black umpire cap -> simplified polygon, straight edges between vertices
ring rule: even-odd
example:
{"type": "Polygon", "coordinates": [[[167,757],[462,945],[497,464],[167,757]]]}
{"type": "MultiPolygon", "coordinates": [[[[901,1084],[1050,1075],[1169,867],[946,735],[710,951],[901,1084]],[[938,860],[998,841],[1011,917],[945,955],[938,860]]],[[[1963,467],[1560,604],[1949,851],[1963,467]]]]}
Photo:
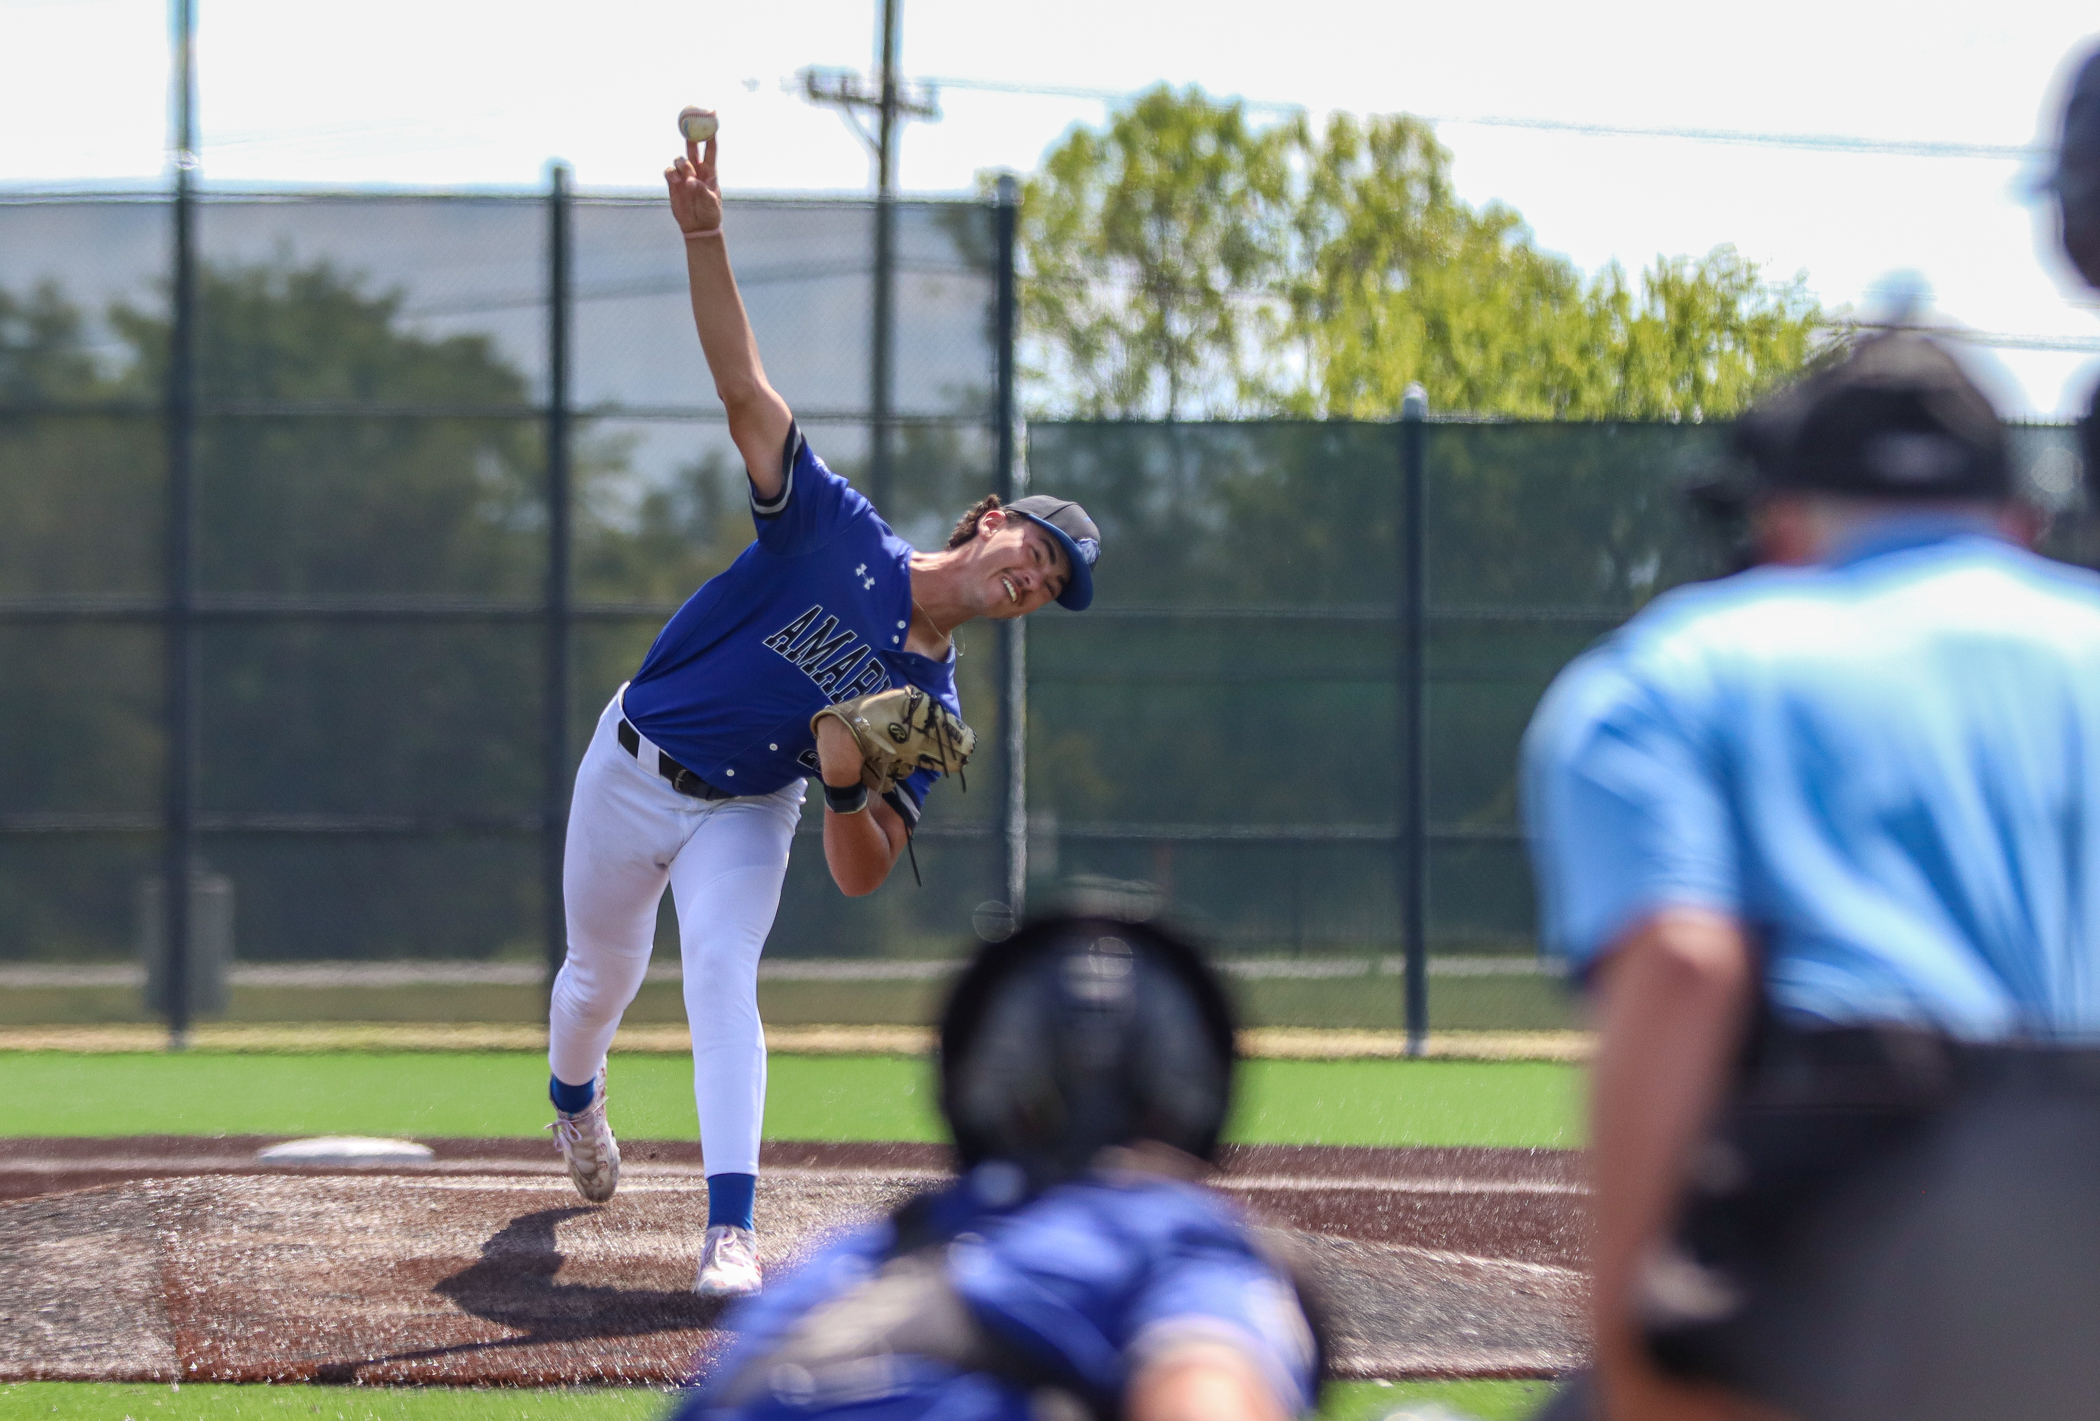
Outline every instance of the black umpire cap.
{"type": "Polygon", "coordinates": [[[2011,468],[2003,423],[1989,400],[1941,345],[1915,330],[1897,330],[1864,338],[1836,363],[1758,404],[1738,420],[1734,442],[1755,468],[1763,489],[1817,491],[1880,499],[2004,500],[2012,495],[2011,468]]]}

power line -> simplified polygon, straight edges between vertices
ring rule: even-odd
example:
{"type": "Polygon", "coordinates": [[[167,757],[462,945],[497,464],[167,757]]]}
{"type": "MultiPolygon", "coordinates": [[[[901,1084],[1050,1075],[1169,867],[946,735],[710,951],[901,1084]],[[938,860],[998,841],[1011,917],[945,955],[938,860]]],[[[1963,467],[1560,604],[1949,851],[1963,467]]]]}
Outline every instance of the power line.
{"type": "MultiPolygon", "coordinates": [[[[1433,124],[1508,128],[1595,137],[1661,138],[1729,145],[1774,147],[1811,151],[1919,157],[2022,161],[2051,158],[2054,151],[2044,146],[1880,139],[1849,135],[1775,132],[1684,126],[1627,126],[1532,117],[1424,114],[1418,116],[1433,124]]],[[[1080,98],[1105,102],[1125,101],[1136,96],[1132,91],[940,77],[923,81],[930,87],[996,93],[1080,98]]],[[[1221,96],[1252,111],[1297,115],[1312,112],[1307,105],[1221,96]]]]}
{"type": "Polygon", "coordinates": [[[1769,132],[1670,126],[1642,127],[1608,125],[1535,118],[1429,116],[1431,122],[1476,126],[1505,127],[1605,137],[1660,137],[1721,144],[1780,147],[1813,151],[2003,160],[2047,159],[2053,156],[2053,149],[2034,146],[1875,139],[1843,135],[1769,132]]]}
{"type": "MultiPolygon", "coordinates": [[[[953,89],[1006,94],[1077,98],[1107,102],[1115,102],[1135,98],[1141,91],[1054,85],[1026,84],[952,77],[930,77],[920,81],[933,89],[953,89]]],[[[1310,111],[1306,105],[1291,103],[1277,103],[1236,96],[1225,96],[1231,102],[1237,102],[1251,111],[1302,114],[1310,111]]]]}

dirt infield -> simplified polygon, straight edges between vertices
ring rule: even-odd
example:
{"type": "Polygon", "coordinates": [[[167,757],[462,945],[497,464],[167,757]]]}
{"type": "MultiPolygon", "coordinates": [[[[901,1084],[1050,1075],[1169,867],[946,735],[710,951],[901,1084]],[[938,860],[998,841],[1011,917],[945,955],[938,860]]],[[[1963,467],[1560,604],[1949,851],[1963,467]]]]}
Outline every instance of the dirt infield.
{"type": "MultiPolygon", "coordinates": [[[[530,1384],[676,1381],[707,1365],[723,1344],[716,1308],[688,1292],[706,1203],[694,1145],[632,1143],[620,1195],[604,1208],[580,1202],[544,1141],[431,1141],[433,1162],[409,1169],[263,1168],[253,1161],[262,1139],[168,1137],[126,1140],[12,1140],[1,1146],[0,1259],[0,1379],[257,1380],[530,1384]]],[[[1254,1146],[1231,1150],[1218,1183],[1305,1256],[1334,1310],[1338,1371],[1352,1377],[1553,1375],[1580,1363],[1579,1159],[1562,1151],[1389,1150],[1254,1146]]],[[[760,1191],[769,1267],[783,1269],[829,1233],[880,1213],[947,1173],[946,1151],[933,1145],[769,1144],[760,1191]]]]}

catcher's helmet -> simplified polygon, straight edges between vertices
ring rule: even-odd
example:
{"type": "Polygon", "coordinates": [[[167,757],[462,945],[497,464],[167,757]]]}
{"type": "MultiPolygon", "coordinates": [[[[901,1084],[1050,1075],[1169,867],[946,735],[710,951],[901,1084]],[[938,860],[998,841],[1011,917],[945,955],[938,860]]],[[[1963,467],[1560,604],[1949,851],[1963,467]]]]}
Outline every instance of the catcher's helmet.
{"type": "Polygon", "coordinates": [[[1083,1172],[1103,1148],[1143,1140],[1158,1141],[1200,1158],[1211,1158],[1228,1112],[1234,1055],[1232,1016],[1220,983],[1191,947],[1150,925],[1100,918],[1070,917],[1042,920],[979,952],[949,998],[940,1026],[941,1102],[965,1170],[991,1159],[1017,1164],[1036,1189],[1083,1172]]]}

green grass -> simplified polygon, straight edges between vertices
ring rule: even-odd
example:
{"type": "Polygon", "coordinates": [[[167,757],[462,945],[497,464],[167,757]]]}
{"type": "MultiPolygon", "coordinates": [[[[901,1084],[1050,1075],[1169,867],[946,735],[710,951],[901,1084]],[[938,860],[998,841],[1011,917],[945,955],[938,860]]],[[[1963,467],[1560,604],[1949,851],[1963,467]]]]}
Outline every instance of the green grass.
{"type": "MultiPolygon", "coordinates": [[[[232,986],[223,1020],[239,1022],[340,1021],[532,1022],[545,1020],[545,993],[541,987],[478,984],[327,988],[232,986]]],[[[1399,979],[1263,979],[1232,984],[1243,1026],[1289,1025],[1397,1029],[1403,1022],[1399,979]]],[[[947,985],[944,981],[797,982],[768,979],[758,984],[761,1017],[773,1025],[921,1023],[936,1020],[947,985]]],[[[1558,981],[1546,977],[1431,978],[1429,1004],[1433,1029],[1569,1029],[1583,1024],[1580,1004],[1558,981]]],[[[0,995],[0,1024],[29,1025],[152,1021],[136,987],[17,988],[0,995]]],[[[683,1024],[687,1017],[679,982],[645,983],[623,1016],[629,1024],[683,1024]]]]}
{"type": "Polygon", "coordinates": [[[1436,1408],[1479,1421],[1523,1421],[1543,1406],[1552,1394],[1553,1383],[1540,1381],[1470,1381],[1387,1383],[1362,1382],[1333,1384],[1327,1389],[1319,1421],[1379,1421],[1397,1410],[1417,1408],[1433,1416],[1436,1408]]]}
{"type": "Polygon", "coordinates": [[[84,1383],[0,1383],[0,1421],[253,1421],[263,1417],[273,1421],[657,1421],[669,1413],[668,1395],[649,1388],[495,1389],[192,1384],[184,1386],[84,1383]]]}
{"type": "Polygon", "coordinates": [[[1298,1061],[1260,1060],[1244,1064],[1231,1139],[1252,1143],[1410,1146],[1415,1145],[1470,1145],[1575,1148],[1582,1144],[1584,1103],[1582,1068],[1553,1062],[1406,1061],[1382,1060],[1298,1061]]]}
{"type": "MultiPolygon", "coordinates": [[[[13,1135],[238,1134],[363,1134],[484,1137],[534,1135],[548,1122],[546,1061],[535,1053],[424,1053],[275,1056],[194,1052],[181,1055],[27,1053],[0,1057],[0,1094],[24,1108],[10,1111],[0,1130],[13,1135]]],[[[922,1062],[909,1057],[773,1057],[766,1130],[772,1138],[925,1140],[939,1138],[922,1062]]],[[[634,1138],[686,1139],[698,1134],[688,1058],[635,1054],[613,1061],[610,1101],[621,1134],[634,1138]]]]}
{"type": "MultiPolygon", "coordinates": [[[[359,1134],[486,1137],[535,1135],[547,1121],[545,1060],[534,1053],[423,1053],[274,1056],[212,1053],[90,1055],[55,1053],[0,1054],[0,1097],[9,1101],[0,1135],[97,1136],[140,1134],[359,1134]]],[[[1581,1076],[1578,1068],[1555,1063],[1372,1060],[1276,1061],[1247,1062],[1231,1136],[1239,1141],[1294,1144],[1574,1146],[1581,1144],[1581,1076]]],[[[764,1131],[773,1139],[941,1140],[928,1061],[901,1056],[773,1056],[764,1131]]],[[[614,1058],[611,1104],[622,1135],[635,1139],[689,1139],[698,1132],[687,1059],[633,1054],[614,1058]]]]}
{"type": "MultiPolygon", "coordinates": [[[[642,1388],[520,1389],[381,1388],[194,1384],[182,1387],[80,1383],[0,1383],[0,1421],[262,1421],[601,1421],[656,1421],[669,1411],[665,1394],[642,1388]]],[[[1549,1393],[1546,1383],[1500,1382],[1348,1383],[1330,1387],[1321,1421],[1374,1421],[1408,1405],[1435,1405],[1485,1421],[1519,1421],[1533,1412],[1549,1393]]]]}

